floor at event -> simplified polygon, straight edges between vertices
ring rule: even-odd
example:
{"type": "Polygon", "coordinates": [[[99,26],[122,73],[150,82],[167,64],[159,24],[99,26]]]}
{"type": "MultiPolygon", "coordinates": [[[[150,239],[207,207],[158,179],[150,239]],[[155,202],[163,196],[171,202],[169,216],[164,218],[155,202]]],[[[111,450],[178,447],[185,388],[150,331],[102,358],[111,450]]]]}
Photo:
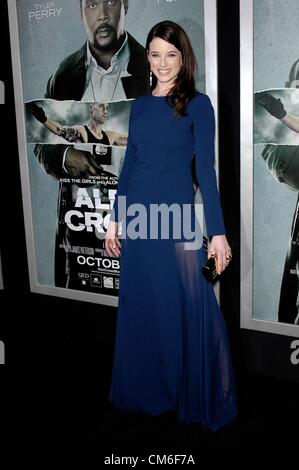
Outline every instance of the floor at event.
{"type": "Polygon", "coordinates": [[[238,374],[239,390],[239,415],[237,420],[216,433],[202,430],[199,424],[179,424],[173,412],[165,413],[157,417],[144,417],[133,414],[126,415],[114,409],[107,401],[112,363],[112,350],[99,346],[98,342],[90,340],[85,342],[48,337],[41,340],[30,338],[30,344],[25,338],[17,337],[19,356],[7,357],[7,365],[0,367],[1,388],[0,397],[0,413],[7,425],[1,427],[1,442],[3,446],[22,448],[98,448],[102,455],[137,455],[155,453],[200,455],[203,451],[254,449],[293,450],[298,441],[298,436],[293,430],[298,422],[298,406],[299,384],[263,377],[238,374]]]}

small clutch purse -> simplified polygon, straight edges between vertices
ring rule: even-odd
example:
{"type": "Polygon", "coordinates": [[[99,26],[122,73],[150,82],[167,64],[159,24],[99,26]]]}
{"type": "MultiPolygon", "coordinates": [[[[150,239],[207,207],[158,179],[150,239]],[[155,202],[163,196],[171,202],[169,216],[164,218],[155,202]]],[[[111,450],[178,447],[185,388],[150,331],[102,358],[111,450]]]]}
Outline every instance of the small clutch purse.
{"type": "Polygon", "coordinates": [[[210,282],[214,282],[218,279],[220,275],[217,273],[216,268],[216,256],[211,256],[202,267],[202,272],[206,279],[210,282]]]}

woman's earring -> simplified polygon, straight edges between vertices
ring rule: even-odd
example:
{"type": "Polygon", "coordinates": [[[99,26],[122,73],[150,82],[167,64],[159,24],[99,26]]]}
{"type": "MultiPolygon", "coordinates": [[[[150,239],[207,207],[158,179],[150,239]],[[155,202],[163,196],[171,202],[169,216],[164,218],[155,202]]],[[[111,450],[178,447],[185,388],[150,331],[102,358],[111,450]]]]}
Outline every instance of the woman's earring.
{"type": "Polygon", "coordinates": [[[150,71],[150,79],[149,77],[150,83],[150,88],[152,85],[152,71],[150,71]]]}

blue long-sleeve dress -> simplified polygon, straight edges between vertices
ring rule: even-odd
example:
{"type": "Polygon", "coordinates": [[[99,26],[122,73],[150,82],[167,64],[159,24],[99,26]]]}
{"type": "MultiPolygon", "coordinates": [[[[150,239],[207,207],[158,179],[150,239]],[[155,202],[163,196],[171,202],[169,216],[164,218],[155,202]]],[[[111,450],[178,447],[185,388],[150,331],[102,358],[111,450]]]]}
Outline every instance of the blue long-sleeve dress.
{"type": "MultiPolygon", "coordinates": [[[[201,269],[207,258],[202,244],[196,249],[186,249],[187,237],[175,235],[170,222],[169,237],[161,237],[162,229],[160,224],[155,238],[150,238],[150,205],[166,203],[168,207],[175,202],[179,208],[194,204],[194,192],[191,165],[194,154],[197,179],[202,193],[207,231],[207,235],[226,234],[216,182],[214,147],[215,125],[214,111],[210,99],[206,94],[198,92],[186,106],[187,116],[177,117],[169,100],[163,96],[154,96],[150,92],[135,99],[130,112],[128,143],[110,220],[122,221],[120,284],[113,371],[109,398],[117,408],[127,411],[141,411],[154,416],[168,410],[176,410],[180,422],[198,421],[206,428],[216,430],[235,418],[237,410],[236,388],[230,353],[226,326],[211,284],[203,277],[201,269]],[[142,204],[147,211],[145,218],[141,224],[148,227],[146,234],[139,227],[139,237],[129,236],[129,226],[139,214],[127,210],[134,203],[142,204]],[[126,196],[127,214],[120,204],[120,196],[126,196]]],[[[191,211],[192,229],[196,230],[194,207],[191,211]]]]}

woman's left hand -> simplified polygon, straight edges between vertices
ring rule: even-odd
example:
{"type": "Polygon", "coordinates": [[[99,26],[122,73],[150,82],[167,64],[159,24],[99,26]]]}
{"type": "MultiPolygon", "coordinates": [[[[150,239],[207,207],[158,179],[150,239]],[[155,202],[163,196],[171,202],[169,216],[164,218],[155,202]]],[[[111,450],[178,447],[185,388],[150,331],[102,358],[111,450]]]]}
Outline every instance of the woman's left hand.
{"type": "Polygon", "coordinates": [[[211,240],[209,247],[208,254],[209,259],[212,255],[216,256],[216,270],[219,275],[228,265],[231,260],[232,255],[232,251],[228,243],[227,239],[225,235],[214,235],[211,240]]]}

